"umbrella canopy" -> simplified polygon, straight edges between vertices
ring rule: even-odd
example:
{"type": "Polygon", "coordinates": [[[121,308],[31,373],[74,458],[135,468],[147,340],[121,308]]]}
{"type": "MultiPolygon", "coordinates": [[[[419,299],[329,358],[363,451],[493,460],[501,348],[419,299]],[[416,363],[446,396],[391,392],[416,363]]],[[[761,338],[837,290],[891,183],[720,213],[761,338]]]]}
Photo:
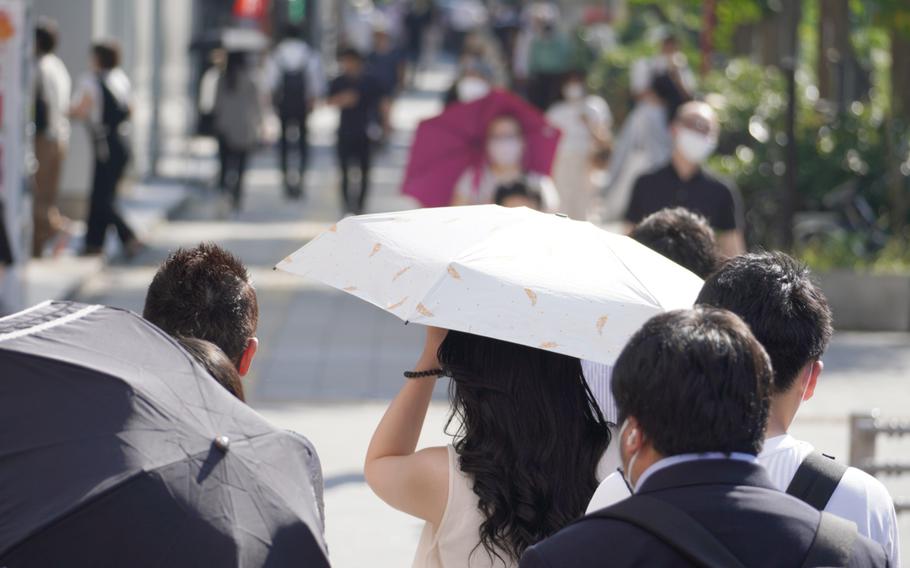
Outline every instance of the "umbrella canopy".
{"type": "Polygon", "coordinates": [[[407,321],[463,331],[553,351],[612,365],[629,337],[650,317],[665,310],[691,307],[703,282],[689,271],[627,237],[609,233],[590,224],[529,210],[488,205],[429,209],[346,218],[278,264],[277,268],[319,280],[370,302],[407,321]]]}
{"type": "Polygon", "coordinates": [[[166,334],[132,313],[111,308],[64,302],[49,302],[0,320],[0,513],[0,566],[12,568],[23,566],[328,566],[303,442],[297,435],[275,428],[226,391],[166,334]]]}
{"type": "Polygon", "coordinates": [[[496,90],[475,102],[451,104],[438,116],[422,121],[418,126],[411,148],[402,188],[402,193],[417,198],[425,208],[451,205],[455,184],[462,173],[470,167],[482,164],[485,152],[485,142],[489,125],[494,119],[502,115],[514,116],[521,124],[525,139],[524,166],[529,171],[549,175],[560,136],[559,130],[549,124],[538,110],[517,96],[506,91],[496,90]]]}

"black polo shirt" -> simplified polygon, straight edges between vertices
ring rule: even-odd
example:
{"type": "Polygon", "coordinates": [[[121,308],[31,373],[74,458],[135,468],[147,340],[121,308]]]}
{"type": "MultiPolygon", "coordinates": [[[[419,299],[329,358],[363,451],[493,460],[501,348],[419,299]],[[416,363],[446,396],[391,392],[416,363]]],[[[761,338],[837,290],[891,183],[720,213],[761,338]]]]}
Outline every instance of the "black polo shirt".
{"type": "Polygon", "coordinates": [[[726,231],[743,228],[742,209],[738,192],[735,188],[701,169],[689,180],[681,180],[671,162],[664,167],[639,177],[634,184],[630,201],[625,216],[626,221],[636,224],[649,215],[665,208],[676,207],[684,207],[705,217],[715,231],[726,231]]]}

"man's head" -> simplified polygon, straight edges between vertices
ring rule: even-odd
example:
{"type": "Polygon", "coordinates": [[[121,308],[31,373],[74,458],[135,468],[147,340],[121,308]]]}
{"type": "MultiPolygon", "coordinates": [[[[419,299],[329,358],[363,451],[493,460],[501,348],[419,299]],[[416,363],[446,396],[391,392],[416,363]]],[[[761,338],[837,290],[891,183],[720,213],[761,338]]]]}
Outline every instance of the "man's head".
{"type": "Polygon", "coordinates": [[[345,75],[357,76],[362,72],[364,63],[363,56],[358,50],[347,46],[340,51],[338,57],[340,68],[345,75]]]}
{"type": "Polygon", "coordinates": [[[531,184],[527,181],[518,181],[498,186],[495,193],[494,204],[509,208],[520,207],[525,207],[540,211],[543,207],[542,193],[539,188],[531,184]]]}
{"type": "Polygon", "coordinates": [[[635,240],[679,264],[704,279],[718,267],[720,259],[713,231],[704,217],[682,207],[664,209],[651,214],[634,227],[629,236],[635,240]]]}
{"type": "Polygon", "coordinates": [[[620,355],[613,370],[612,389],[623,424],[620,434],[620,451],[626,475],[634,482],[647,467],[663,457],[689,453],[717,452],[757,454],[761,448],[767,420],[773,376],[768,357],[745,323],[732,313],[724,310],[696,308],[664,313],[653,317],[633,336],[620,355]]]}
{"type": "Polygon", "coordinates": [[[35,30],[35,49],[38,56],[40,56],[54,52],[56,48],[58,40],[58,28],[56,22],[47,18],[38,18],[35,30]]]}
{"type": "Polygon", "coordinates": [[[717,272],[707,279],[695,303],[729,310],[737,314],[748,324],[771,358],[775,374],[775,395],[799,389],[805,399],[811,395],[821,368],[820,358],[824,352],[832,334],[832,315],[824,295],[811,280],[808,269],[792,258],[782,252],[765,252],[744,255],[730,259],[717,272]]]}
{"type": "Polygon", "coordinates": [[[94,43],[91,48],[91,54],[93,66],[96,71],[108,71],[112,70],[120,65],[120,44],[113,40],[101,40],[94,43]]]}
{"type": "Polygon", "coordinates": [[[148,289],[143,316],[172,336],[192,337],[209,341],[221,348],[234,364],[241,375],[246,375],[258,347],[258,341],[255,336],[258,320],[258,305],[256,295],[246,268],[236,257],[214,244],[203,243],[192,249],[179,249],[170,255],[160,267],[148,289]]]}
{"type": "Polygon", "coordinates": [[[713,108],[703,101],[690,101],[681,105],[676,112],[671,128],[674,144],[674,152],[692,164],[701,164],[713,153],[717,146],[720,127],[717,115],[713,108]]]}

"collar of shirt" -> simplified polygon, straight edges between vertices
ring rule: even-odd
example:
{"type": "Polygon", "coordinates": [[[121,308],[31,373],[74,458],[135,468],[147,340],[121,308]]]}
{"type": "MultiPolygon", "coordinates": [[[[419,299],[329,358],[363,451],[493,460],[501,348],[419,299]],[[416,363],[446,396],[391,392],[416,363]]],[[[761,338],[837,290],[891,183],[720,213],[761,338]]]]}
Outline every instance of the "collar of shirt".
{"type": "Polygon", "coordinates": [[[732,452],[728,454],[723,452],[708,452],[704,453],[699,453],[681,454],[664,458],[654,463],[644,471],[637,481],[634,488],[636,493],[639,491],[643,484],[650,476],[659,471],[675,465],[694,461],[728,459],[753,463],[757,463],[757,457],[753,455],[739,452],[732,452]]]}
{"type": "Polygon", "coordinates": [[[701,181],[704,175],[703,169],[700,165],[689,179],[682,179],[672,161],[667,166],[668,172],[675,181],[685,184],[701,181]]]}

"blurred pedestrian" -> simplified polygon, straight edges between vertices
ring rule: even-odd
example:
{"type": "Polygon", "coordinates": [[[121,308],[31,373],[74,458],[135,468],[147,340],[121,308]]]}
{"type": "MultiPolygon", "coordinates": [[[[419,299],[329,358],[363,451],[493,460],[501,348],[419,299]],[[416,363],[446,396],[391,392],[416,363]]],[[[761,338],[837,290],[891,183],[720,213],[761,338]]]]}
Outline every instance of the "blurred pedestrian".
{"type": "Polygon", "coordinates": [[[91,72],[81,80],[70,110],[70,116],[85,121],[92,137],[94,156],[94,169],[84,250],[82,254],[93,255],[102,254],[107,228],[114,225],[127,256],[134,256],[142,249],[142,245],[115,207],[116,192],[125,172],[130,156],[128,136],[128,123],[131,113],[130,99],[131,87],[129,80],[120,67],[120,46],[112,41],[100,41],[91,46],[91,72]]]}
{"type": "Polygon", "coordinates": [[[65,158],[70,133],[67,115],[71,92],[71,79],[64,64],[56,54],[58,36],[56,22],[43,18],[38,21],[35,31],[35,49],[36,61],[34,95],[34,122],[35,126],[34,149],[37,166],[34,176],[32,257],[42,257],[46,243],[56,235],[67,235],[69,220],[62,216],[57,207],[60,176],[65,158]]]}
{"type": "MultiPolygon", "coordinates": [[[[668,119],[669,102],[662,95],[663,91],[653,89],[653,77],[647,75],[647,88],[637,94],[635,106],[625,119],[610,155],[608,166],[608,181],[604,189],[601,215],[604,220],[616,220],[622,218],[623,212],[627,209],[632,188],[639,176],[667,163],[672,153],[672,142],[668,119]]],[[[633,86],[636,83],[633,70],[633,86]]]]}
{"type": "Polygon", "coordinates": [[[524,159],[525,142],[520,122],[512,115],[501,115],[490,122],[485,143],[485,157],[482,163],[467,169],[456,182],[454,192],[453,205],[469,205],[493,203],[497,187],[508,183],[519,182],[527,183],[539,188],[542,196],[543,210],[553,212],[559,210],[559,197],[551,179],[547,176],[525,170],[524,159]]]}
{"type": "Polygon", "coordinates": [[[338,55],[341,74],[330,82],[328,103],[340,108],[340,119],[337,134],[337,153],[341,179],[342,212],[359,214],[364,211],[370,187],[370,171],[372,163],[372,144],[379,139],[382,128],[380,124],[381,118],[388,110],[388,97],[379,80],[365,72],[363,56],[354,48],[346,48],[338,55]],[[351,189],[351,175],[355,168],[359,171],[360,183],[359,193],[353,193],[351,189]]]}
{"type": "Polygon", "coordinates": [[[550,351],[455,331],[428,328],[423,353],[374,433],[365,459],[365,475],[370,488],[391,506],[426,521],[413,563],[414,568],[485,567],[513,568],[526,548],[580,516],[600,476],[599,463],[610,441],[608,428],[585,387],[578,359],[550,351]],[[460,426],[452,445],[415,450],[438,375],[451,376],[452,420],[460,426]]]}
{"type": "Polygon", "coordinates": [[[847,467],[820,453],[810,443],[798,439],[788,433],[800,407],[814,395],[823,369],[822,356],[833,332],[831,311],[823,292],[813,283],[808,269],[792,258],[779,251],[738,256],[731,260],[707,280],[697,300],[699,304],[731,310],[743,319],[768,352],[774,371],[774,383],[768,423],[763,448],[758,458],[777,488],[803,500],[815,507],[855,523],[859,533],[881,544],[892,567],[900,564],[900,550],[898,524],[893,501],[884,485],[876,478],[857,468],[847,467]]]}
{"type": "Polygon", "coordinates": [[[421,68],[426,39],[426,31],[432,24],[435,13],[435,0],[410,0],[407,7],[404,18],[404,25],[406,33],[406,51],[409,68],[410,83],[415,85],[417,75],[421,68]]]}
{"type": "Polygon", "coordinates": [[[305,176],[309,155],[307,120],[316,102],[325,92],[325,80],[318,52],[314,51],[302,38],[302,31],[299,26],[291,24],[285,30],[283,39],[275,47],[266,65],[266,80],[281,126],[279,142],[280,162],[286,197],[301,198],[305,191],[305,176]],[[298,156],[297,168],[290,168],[289,160],[292,144],[296,144],[298,156]]]}
{"type": "Polygon", "coordinates": [[[560,197],[560,211],[574,219],[586,221],[595,195],[594,174],[598,167],[604,163],[611,139],[612,116],[608,105],[602,97],[587,93],[584,74],[576,70],[566,75],[562,87],[561,99],[547,110],[547,119],[562,132],[553,169],[553,177],[556,189],[560,197]]]}
{"type": "Polygon", "coordinates": [[[525,181],[518,181],[498,186],[495,192],[494,204],[509,208],[518,207],[526,207],[540,212],[543,208],[542,194],[539,188],[533,186],[525,181]]]}
{"type": "Polygon", "coordinates": [[[208,58],[208,66],[201,76],[197,101],[197,108],[199,116],[197,131],[201,136],[215,136],[213,113],[219,78],[222,74],[226,63],[226,51],[221,48],[211,49],[208,58]]]}
{"type": "Polygon", "coordinates": [[[380,81],[380,85],[391,98],[395,98],[403,83],[405,66],[404,58],[394,42],[388,31],[388,24],[383,21],[379,21],[374,24],[373,37],[373,50],[368,56],[366,62],[366,71],[380,81]]]}
{"type": "MultiPolygon", "coordinates": [[[[203,243],[193,248],[177,250],[170,254],[158,269],[148,288],[142,316],[174,338],[190,338],[210,342],[224,353],[242,379],[248,374],[260,343],[256,336],[259,314],[258,299],[247,269],[237,257],[215,244],[203,243]]],[[[312,484],[316,492],[315,498],[320,518],[324,522],[323,478],[319,458],[311,442],[298,434],[306,448],[312,484]]],[[[211,356],[211,349],[206,347],[200,349],[208,360],[211,356]]],[[[227,373],[227,384],[234,385],[234,379],[227,373]]],[[[218,365],[217,372],[223,375],[218,361],[207,361],[218,365]]],[[[242,395],[242,385],[227,390],[239,390],[242,395]]]]}
{"type": "Polygon", "coordinates": [[[239,400],[245,402],[245,395],[240,375],[234,365],[223,351],[213,343],[202,339],[187,337],[176,337],[178,342],[184,350],[188,352],[218,383],[239,400]]]}
{"type": "Polygon", "coordinates": [[[720,266],[721,260],[714,233],[707,221],[703,216],[681,207],[663,209],[651,214],[635,226],[629,234],[631,238],[686,268],[704,280],[720,266]]]}
{"type": "Polygon", "coordinates": [[[570,70],[573,62],[574,52],[573,46],[569,36],[560,29],[557,17],[543,19],[540,32],[531,41],[530,45],[528,69],[529,78],[528,93],[528,100],[540,109],[545,111],[556,101],[560,98],[560,90],[564,74],[570,70]]]}
{"type": "Polygon", "coordinates": [[[222,189],[230,198],[232,207],[235,212],[240,210],[242,206],[244,176],[247,167],[249,155],[258,144],[262,122],[262,112],[258,87],[248,66],[247,55],[242,52],[234,51],[228,53],[224,71],[219,79],[213,110],[216,131],[223,141],[224,147],[221,163],[221,169],[224,177],[222,189]]]}
{"type": "Polygon", "coordinates": [[[655,88],[655,81],[658,89],[662,91],[662,98],[668,103],[668,120],[672,121],[679,106],[693,98],[695,94],[695,78],[689,66],[685,55],[681,52],[679,42],[675,35],[664,31],[661,35],[660,48],[660,53],[652,57],[636,60],[633,64],[632,71],[631,84],[633,95],[638,98],[649,89],[655,88]]]}
{"type": "Polygon", "coordinates": [[[493,85],[493,72],[491,67],[484,62],[471,59],[459,66],[459,73],[452,85],[446,92],[444,96],[444,107],[457,102],[466,103],[481,99],[491,92],[493,85]]]}
{"type": "Polygon", "coordinates": [[[703,168],[703,164],[716,148],[719,131],[719,124],[716,113],[706,102],[688,102],[681,107],[672,125],[673,149],[669,163],[654,172],[643,175],[635,182],[625,216],[626,222],[631,226],[653,212],[669,207],[682,206],[706,217],[713,229],[718,232],[717,239],[721,252],[727,256],[736,256],[746,250],[743,229],[743,215],[738,191],[728,183],[715,177],[703,168]]]}
{"type": "Polygon", "coordinates": [[[616,504],[595,511],[525,551],[521,568],[553,566],[602,567],[606,558],[611,566],[796,566],[808,559],[807,565],[871,567],[887,565],[880,545],[857,534],[855,528],[782,493],[774,486],[756,456],[761,449],[773,384],[773,371],[767,354],[742,320],[726,310],[697,308],[670,312],[653,317],[630,340],[615,363],[613,389],[623,421],[618,440],[623,466],[621,472],[634,494],[616,504]]]}

